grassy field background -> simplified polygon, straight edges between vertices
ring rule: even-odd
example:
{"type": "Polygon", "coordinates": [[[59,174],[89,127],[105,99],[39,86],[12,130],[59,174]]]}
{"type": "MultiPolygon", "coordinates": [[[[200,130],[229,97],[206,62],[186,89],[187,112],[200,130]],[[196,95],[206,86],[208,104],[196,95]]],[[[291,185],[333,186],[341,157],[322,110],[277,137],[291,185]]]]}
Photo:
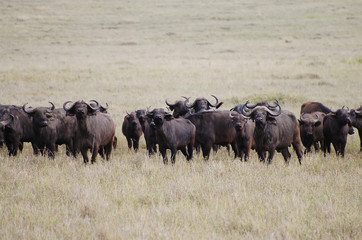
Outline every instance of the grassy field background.
{"type": "Polygon", "coordinates": [[[147,157],[143,138],[139,153],[128,151],[126,141],[121,132],[121,125],[126,112],[148,107],[165,107],[164,99],[177,100],[182,96],[197,97],[215,95],[225,102],[221,109],[229,109],[239,103],[279,100],[283,108],[294,112],[298,118],[301,104],[309,100],[321,102],[335,110],[344,106],[357,109],[362,103],[362,1],[212,1],[104,1],[23,1],[17,0],[0,2],[0,81],[1,87],[0,104],[47,106],[50,100],[59,108],[66,101],[97,99],[102,104],[107,103],[117,125],[118,146],[109,162],[99,159],[95,165],[84,166],[81,157],[68,159],[62,147],[54,160],[33,156],[30,145],[26,144],[23,153],[16,157],[8,158],[5,149],[0,150],[0,239],[9,239],[262,239],[360,239],[362,232],[362,161],[357,134],[348,137],[346,157],[342,160],[333,154],[324,158],[322,153],[307,155],[300,167],[293,151],[290,165],[286,167],[279,153],[269,167],[259,163],[254,152],[247,164],[234,159],[224,149],[213,155],[207,163],[198,155],[190,164],[179,154],[174,166],[164,166],[160,156],[147,157]]]}

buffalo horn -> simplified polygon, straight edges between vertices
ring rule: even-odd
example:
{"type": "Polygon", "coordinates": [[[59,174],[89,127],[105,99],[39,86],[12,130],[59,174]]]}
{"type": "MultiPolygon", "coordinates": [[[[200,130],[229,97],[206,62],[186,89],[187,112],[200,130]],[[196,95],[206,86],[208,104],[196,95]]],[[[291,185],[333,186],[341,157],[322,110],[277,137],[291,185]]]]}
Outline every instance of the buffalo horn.
{"type": "Polygon", "coordinates": [[[90,100],[90,102],[93,102],[97,105],[94,107],[89,104],[87,104],[91,109],[95,111],[99,110],[100,106],[101,105],[97,102],[99,101],[94,100],[90,100]]]}
{"type": "Polygon", "coordinates": [[[219,101],[217,97],[213,95],[210,95],[215,98],[216,102],[213,106],[208,100],[209,105],[212,107],[216,107],[218,105],[219,101]]]}
{"type": "Polygon", "coordinates": [[[243,106],[241,110],[242,114],[245,116],[250,116],[252,112],[253,111],[249,111],[249,109],[254,109],[256,105],[257,104],[253,105],[248,105],[248,100],[243,106]],[[245,110],[248,109],[247,111],[245,110]]]}
{"type": "Polygon", "coordinates": [[[68,111],[73,108],[73,106],[76,104],[74,103],[70,106],[72,107],[67,108],[66,106],[67,104],[73,102],[71,101],[66,101],[63,105],[63,109],[66,111],[68,111]]]}
{"type": "Polygon", "coordinates": [[[270,109],[268,106],[268,113],[273,116],[277,116],[281,114],[282,109],[277,99],[276,98],[276,103],[275,107],[273,105],[272,107],[273,109],[270,109]],[[276,111],[274,109],[275,108],[277,107],[279,107],[279,109],[280,110],[276,111]]]}
{"type": "Polygon", "coordinates": [[[36,110],[31,108],[32,107],[28,108],[24,107],[29,103],[25,103],[22,108],[24,112],[30,114],[34,112],[36,110]]]}
{"type": "Polygon", "coordinates": [[[55,108],[54,104],[52,102],[48,102],[53,106],[51,108],[47,109],[48,114],[49,113],[53,112],[53,111],[55,108]]]}
{"type": "Polygon", "coordinates": [[[168,106],[172,107],[176,104],[170,104],[168,101],[168,99],[166,99],[165,102],[168,106]]]}

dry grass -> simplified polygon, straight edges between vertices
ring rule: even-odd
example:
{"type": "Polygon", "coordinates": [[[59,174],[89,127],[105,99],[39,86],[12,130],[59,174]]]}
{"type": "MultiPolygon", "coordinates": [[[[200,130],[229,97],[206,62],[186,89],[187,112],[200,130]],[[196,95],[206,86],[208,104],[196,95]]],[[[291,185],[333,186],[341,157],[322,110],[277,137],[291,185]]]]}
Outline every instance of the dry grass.
{"type": "Polygon", "coordinates": [[[18,0],[0,3],[0,47],[1,51],[0,78],[1,88],[0,103],[21,105],[27,102],[33,106],[47,105],[49,100],[60,107],[66,100],[95,99],[108,104],[118,126],[119,148],[113,153],[110,163],[100,160],[93,166],[84,166],[80,157],[73,159],[66,157],[63,147],[54,160],[32,156],[30,146],[26,145],[23,153],[15,158],[8,158],[4,150],[0,150],[0,239],[221,239],[359,239],[362,234],[362,165],[358,134],[349,137],[345,159],[339,159],[333,154],[325,158],[320,153],[306,156],[302,166],[298,165],[294,152],[289,167],[284,165],[281,155],[277,154],[271,166],[260,165],[254,152],[247,164],[231,158],[224,149],[205,162],[199,155],[189,164],[179,155],[174,166],[164,166],[160,156],[147,157],[143,139],[140,152],[136,154],[128,150],[120,129],[126,111],[148,107],[165,107],[164,99],[176,100],[185,95],[193,97],[215,95],[225,102],[222,108],[228,109],[247,100],[254,101],[279,99],[283,107],[298,115],[301,103],[310,100],[320,101],[334,109],[347,105],[352,109],[362,104],[361,40],[362,34],[362,3],[358,1],[310,1],[296,2],[212,1],[160,1],[36,1],[26,2],[18,0]]]}

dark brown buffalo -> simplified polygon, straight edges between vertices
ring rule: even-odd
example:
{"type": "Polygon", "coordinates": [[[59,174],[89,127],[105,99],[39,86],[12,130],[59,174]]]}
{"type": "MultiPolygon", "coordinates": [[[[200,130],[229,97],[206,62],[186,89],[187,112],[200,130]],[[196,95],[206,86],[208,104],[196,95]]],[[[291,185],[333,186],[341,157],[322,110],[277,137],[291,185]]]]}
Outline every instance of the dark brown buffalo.
{"type": "MultiPolygon", "coordinates": [[[[302,115],[304,113],[321,112],[322,112],[326,114],[333,112],[332,110],[321,103],[319,102],[307,102],[303,104],[302,103],[301,110],[300,114],[302,115]]],[[[352,124],[349,124],[349,129],[348,133],[351,135],[354,134],[354,130],[352,124]]]]}
{"type": "Polygon", "coordinates": [[[146,144],[146,147],[148,151],[149,155],[153,155],[152,154],[157,152],[157,143],[156,139],[155,130],[149,126],[152,120],[147,117],[147,112],[148,111],[140,109],[142,110],[136,110],[136,115],[139,120],[140,123],[143,131],[146,144]]]}
{"type": "Polygon", "coordinates": [[[37,146],[42,154],[47,153],[49,157],[54,158],[58,145],[66,144],[66,153],[68,156],[73,155],[75,158],[77,150],[74,141],[76,129],[76,118],[73,116],[66,116],[66,112],[62,108],[56,109],[53,103],[49,102],[51,105],[51,107],[38,107],[36,108],[26,107],[26,104],[23,105],[23,111],[28,114],[32,121],[33,128],[34,132],[34,138],[32,142],[37,146]]]}
{"type": "Polygon", "coordinates": [[[165,163],[166,165],[168,161],[166,153],[166,149],[171,149],[171,161],[174,165],[177,150],[181,150],[181,151],[185,156],[188,161],[192,159],[193,155],[193,148],[195,140],[195,135],[196,129],[194,125],[188,120],[183,118],[175,118],[170,114],[166,112],[161,108],[157,108],[146,114],[151,120],[150,126],[155,129],[156,136],[157,142],[159,146],[159,150],[163,158],[164,165],[165,163]]]}
{"type": "Polygon", "coordinates": [[[362,106],[359,107],[361,108],[356,109],[352,109],[349,114],[351,119],[352,125],[356,128],[357,128],[359,134],[360,142],[360,150],[362,153],[362,106]]]}
{"type": "Polygon", "coordinates": [[[173,113],[172,115],[176,118],[181,117],[186,117],[186,116],[191,114],[191,110],[188,108],[186,104],[187,104],[190,98],[189,98],[182,96],[185,100],[178,100],[173,103],[173,104],[168,102],[168,99],[165,100],[166,105],[168,105],[169,109],[174,112],[173,113]]]}
{"type": "MultiPolygon", "coordinates": [[[[3,106],[0,111],[1,113],[0,121],[6,121],[12,118],[12,121],[6,124],[3,132],[6,145],[10,156],[16,156],[18,151],[18,150],[22,150],[24,142],[31,142],[34,138],[34,133],[31,119],[28,116],[22,109],[21,107],[15,106],[3,106]]],[[[33,147],[34,153],[38,153],[38,148],[33,143],[33,147]]]]}
{"type": "Polygon", "coordinates": [[[230,113],[230,117],[235,128],[236,132],[236,140],[238,148],[238,153],[241,160],[244,158],[245,161],[247,161],[249,157],[251,149],[255,149],[254,132],[255,127],[255,123],[251,120],[247,118],[246,118],[241,114],[234,111],[233,111],[231,112],[230,113]]]}
{"type": "Polygon", "coordinates": [[[216,102],[215,104],[211,104],[206,98],[197,98],[190,106],[188,103],[188,98],[185,103],[185,104],[188,109],[193,109],[194,113],[211,109],[211,107],[218,109],[223,103],[224,102],[219,102],[218,98],[216,96],[212,95],[211,96],[215,98],[216,102]]]}
{"type": "Polygon", "coordinates": [[[91,163],[94,163],[100,148],[102,148],[106,156],[106,159],[109,160],[110,155],[112,151],[112,146],[114,142],[115,132],[116,127],[111,115],[107,113],[103,113],[99,111],[100,107],[97,101],[95,107],[83,101],[78,101],[74,103],[69,107],[66,105],[72,101],[68,101],[63,104],[63,108],[69,116],[76,116],[77,122],[76,139],[75,137],[76,145],[80,151],[83,157],[84,163],[88,163],[88,157],[87,153],[89,149],[92,152],[91,163]]]}
{"type": "Polygon", "coordinates": [[[136,112],[130,112],[132,113],[127,113],[127,114],[124,118],[124,120],[122,126],[122,132],[126,138],[127,140],[129,150],[133,147],[134,150],[137,151],[139,146],[139,140],[143,132],[142,127],[138,118],[137,117],[136,112]]]}
{"type": "Polygon", "coordinates": [[[238,155],[236,140],[236,131],[233,125],[232,121],[229,116],[230,111],[202,111],[191,115],[187,117],[196,127],[196,132],[195,145],[199,144],[202,150],[203,156],[206,161],[209,157],[210,151],[214,144],[219,145],[226,146],[230,143],[235,154],[235,159],[238,155]]]}
{"type": "Polygon", "coordinates": [[[303,113],[301,116],[299,121],[300,125],[300,133],[302,142],[305,148],[306,148],[305,153],[310,152],[311,152],[311,147],[314,146],[316,153],[319,149],[319,142],[323,147],[323,120],[326,115],[325,113],[321,112],[315,112],[311,113],[303,113]]]}
{"type": "Polygon", "coordinates": [[[337,156],[340,155],[344,156],[345,147],[347,142],[347,138],[349,129],[349,125],[351,124],[351,120],[348,113],[348,110],[343,107],[342,109],[339,109],[335,112],[330,113],[325,116],[323,122],[324,145],[323,148],[324,154],[326,157],[326,152],[330,153],[331,149],[330,144],[332,143],[335,150],[337,156]]]}
{"type": "Polygon", "coordinates": [[[256,150],[261,161],[265,161],[265,153],[268,152],[267,162],[270,164],[274,156],[275,150],[282,153],[286,163],[288,163],[291,156],[288,147],[292,145],[298,157],[300,165],[302,161],[302,145],[300,137],[300,131],[298,121],[294,114],[284,109],[283,111],[278,101],[276,99],[276,105],[272,106],[267,106],[249,105],[247,102],[242,109],[242,114],[247,117],[250,117],[255,123],[254,137],[256,145],[256,150]]]}

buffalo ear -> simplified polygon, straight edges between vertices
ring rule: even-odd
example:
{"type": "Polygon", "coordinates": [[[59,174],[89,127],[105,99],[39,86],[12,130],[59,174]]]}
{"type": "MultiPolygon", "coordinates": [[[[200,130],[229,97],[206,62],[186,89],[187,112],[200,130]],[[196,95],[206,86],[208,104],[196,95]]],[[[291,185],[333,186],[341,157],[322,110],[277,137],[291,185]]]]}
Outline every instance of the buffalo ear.
{"type": "Polygon", "coordinates": [[[321,125],[321,121],[316,121],[318,122],[315,122],[314,126],[317,127],[320,125],[321,125]]]}

